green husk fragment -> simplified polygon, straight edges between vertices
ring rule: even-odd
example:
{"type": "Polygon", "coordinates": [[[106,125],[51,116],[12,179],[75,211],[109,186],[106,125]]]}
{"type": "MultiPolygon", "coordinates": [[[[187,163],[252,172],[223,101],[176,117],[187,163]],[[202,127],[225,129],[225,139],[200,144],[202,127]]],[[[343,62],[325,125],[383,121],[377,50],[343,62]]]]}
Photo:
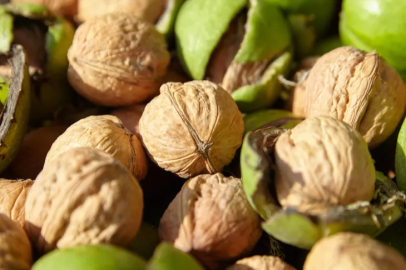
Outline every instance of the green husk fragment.
{"type": "Polygon", "coordinates": [[[171,36],[172,36],[177,15],[179,11],[181,6],[185,0],[167,0],[165,10],[156,25],[157,30],[166,36],[168,40],[171,36]]]}
{"type": "Polygon", "coordinates": [[[13,20],[14,22],[13,16],[9,14],[4,12],[5,11],[4,9],[0,11],[0,53],[4,54],[10,51],[11,46],[13,39],[13,20]]]}
{"type": "Polygon", "coordinates": [[[292,128],[302,121],[302,119],[295,118],[292,112],[283,110],[273,109],[268,110],[263,110],[252,113],[245,115],[243,119],[244,121],[244,135],[250,131],[255,130],[262,127],[267,124],[271,124],[278,127],[285,128],[292,128]]]}
{"type": "Polygon", "coordinates": [[[313,17],[308,15],[288,15],[288,19],[291,29],[293,38],[293,42],[295,49],[295,53],[298,58],[301,59],[309,55],[312,51],[314,47],[316,40],[316,36],[314,27],[313,22],[313,17]]]}
{"type": "Polygon", "coordinates": [[[8,4],[4,6],[7,11],[15,15],[23,16],[24,17],[28,18],[41,20],[49,18],[51,16],[47,9],[44,6],[36,4],[30,3],[24,3],[18,2],[16,3],[8,4]]]}
{"type": "Polygon", "coordinates": [[[0,77],[0,102],[2,105],[3,106],[6,102],[9,91],[10,86],[11,82],[9,78],[6,78],[0,77]]]}

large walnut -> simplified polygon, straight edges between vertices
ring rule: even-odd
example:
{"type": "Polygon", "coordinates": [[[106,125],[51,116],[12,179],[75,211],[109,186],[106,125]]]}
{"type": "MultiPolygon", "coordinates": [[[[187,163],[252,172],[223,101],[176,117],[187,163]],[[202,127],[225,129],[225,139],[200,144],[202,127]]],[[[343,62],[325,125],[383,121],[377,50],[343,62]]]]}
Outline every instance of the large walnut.
{"type": "Polygon", "coordinates": [[[283,207],[291,207],[303,212],[313,214],[321,214],[331,207],[350,204],[359,201],[370,201],[374,195],[375,171],[372,159],[365,141],[359,133],[346,123],[337,119],[326,116],[308,118],[292,129],[282,134],[276,142],[275,151],[275,156],[277,168],[275,177],[275,181],[278,200],[283,207]]]}
{"type": "Polygon", "coordinates": [[[230,94],[216,84],[206,81],[193,81],[184,84],[178,83],[168,83],[161,86],[160,95],[152,100],[146,107],[140,121],[139,127],[143,142],[152,158],[159,166],[180,176],[185,178],[204,173],[212,173],[221,172],[224,166],[230,163],[241,144],[244,127],[242,116],[230,94]]]}
{"type": "Polygon", "coordinates": [[[0,213],[4,214],[9,218],[19,223],[23,228],[25,223],[25,202],[29,191],[33,183],[33,180],[14,180],[0,179],[0,213]]]}
{"type": "Polygon", "coordinates": [[[71,149],[60,155],[47,166],[36,179],[26,200],[25,228],[31,241],[40,254],[48,252],[56,248],[87,244],[102,244],[100,243],[127,246],[137,233],[142,220],[143,204],[143,193],[138,183],[125,167],[109,155],[97,149],[85,147],[71,149]]]}
{"type": "Polygon", "coordinates": [[[117,117],[109,115],[102,116],[90,116],[81,120],[72,125],[54,142],[46,157],[45,167],[60,154],[72,148],[79,147],[93,147],[102,150],[111,155],[120,162],[140,181],[146,176],[148,164],[146,156],[140,141],[136,136],[126,129],[117,117]]]}
{"type": "Polygon", "coordinates": [[[30,243],[23,229],[15,222],[10,219],[6,216],[0,213],[0,269],[5,270],[27,270],[31,269],[32,260],[32,252],[30,243]]]}
{"type": "Polygon", "coordinates": [[[78,10],[78,0],[13,0],[10,2],[15,3],[29,3],[42,5],[44,6],[52,12],[56,14],[72,16],[76,15],[76,14],[78,10]]]}
{"type": "Polygon", "coordinates": [[[233,177],[226,177],[218,173],[213,175],[201,175],[188,180],[166,210],[160,222],[159,233],[161,240],[169,242],[182,251],[191,253],[204,264],[210,267],[218,261],[228,261],[250,252],[260,237],[262,232],[259,216],[251,207],[245,196],[241,180],[233,177]]]}
{"type": "Polygon", "coordinates": [[[307,117],[325,115],[334,117],[348,123],[359,131],[370,147],[375,147],[385,140],[395,129],[404,114],[406,103],[406,87],[400,75],[374,52],[366,53],[351,47],[340,47],[322,56],[310,71],[306,84],[306,102],[305,111],[307,117]]]}
{"type": "Polygon", "coordinates": [[[289,265],[279,258],[274,256],[261,256],[258,255],[250,257],[239,260],[233,265],[230,266],[225,269],[227,270],[294,270],[296,269],[289,265]]]}
{"type": "Polygon", "coordinates": [[[161,82],[167,71],[170,57],[164,36],[158,32],[152,24],[141,20],[134,16],[120,13],[114,13],[92,19],[85,22],[76,31],[72,45],[68,53],[69,64],[68,77],[70,83],[77,92],[98,105],[113,106],[129,105],[141,102],[153,96],[157,91],[161,82]]]}
{"type": "Polygon", "coordinates": [[[120,119],[125,127],[131,132],[139,137],[140,137],[139,132],[139,122],[146,105],[144,104],[137,104],[129,106],[120,108],[113,111],[112,110],[112,114],[120,119]]]}
{"type": "Polygon", "coordinates": [[[325,238],[316,243],[307,257],[304,266],[304,270],[323,270],[327,269],[336,270],[402,270],[406,269],[406,262],[404,258],[399,252],[392,248],[382,244],[368,236],[363,234],[349,233],[340,233],[335,235],[325,238]]]}

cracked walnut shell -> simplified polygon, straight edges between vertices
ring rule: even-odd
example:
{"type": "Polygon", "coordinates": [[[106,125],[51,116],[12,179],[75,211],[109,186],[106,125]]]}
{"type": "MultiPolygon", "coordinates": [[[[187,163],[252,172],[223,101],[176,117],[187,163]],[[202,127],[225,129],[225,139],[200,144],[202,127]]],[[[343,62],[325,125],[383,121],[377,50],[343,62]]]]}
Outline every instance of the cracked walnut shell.
{"type": "Polygon", "coordinates": [[[125,247],[135,237],[141,224],[143,208],[143,193],[138,183],[125,167],[109,155],[97,149],[85,147],[71,149],[60,155],[47,166],[37,177],[26,200],[26,217],[25,229],[31,241],[41,255],[54,249],[79,245],[92,244],[111,244],[125,247]]]}
{"type": "Polygon", "coordinates": [[[168,83],[161,86],[160,95],[152,100],[146,107],[141,117],[139,127],[143,142],[152,159],[161,167],[177,174],[181,177],[186,178],[200,174],[221,172],[224,166],[230,163],[241,144],[244,127],[242,116],[234,100],[221,86],[207,81],[193,81],[184,84],[178,83],[168,83]]]}
{"type": "Polygon", "coordinates": [[[230,266],[225,269],[228,270],[294,270],[296,269],[286,263],[281,259],[279,257],[271,256],[263,256],[257,255],[239,260],[233,265],[230,266]]]}

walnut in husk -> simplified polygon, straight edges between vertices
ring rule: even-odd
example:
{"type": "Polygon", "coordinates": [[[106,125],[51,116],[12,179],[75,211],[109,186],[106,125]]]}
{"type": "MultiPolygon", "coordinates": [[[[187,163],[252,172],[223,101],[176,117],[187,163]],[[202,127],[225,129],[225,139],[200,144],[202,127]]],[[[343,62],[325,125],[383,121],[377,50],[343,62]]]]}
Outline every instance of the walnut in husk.
{"type": "Polygon", "coordinates": [[[45,167],[60,154],[67,151],[72,148],[79,147],[93,147],[101,150],[111,155],[120,162],[140,181],[144,178],[147,172],[147,159],[141,143],[137,137],[124,127],[120,120],[116,117],[111,115],[105,115],[101,116],[90,116],[79,121],[69,127],[53,144],[46,157],[45,167]]]}
{"type": "Polygon", "coordinates": [[[32,257],[31,245],[23,229],[17,223],[13,221],[3,214],[0,214],[0,237],[1,241],[0,246],[0,268],[5,270],[10,269],[28,270],[31,269],[31,265],[33,260],[32,257]]]}
{"type": "Polygon", "coordinates": [[[29,191],[33,183],[33,180],[14,180],[0,179],[0,213],[5,215],[9,218],[19,223],[23,228],[25,223],[25,202],[29,191]]]}
{"type": "Polygon", "coordinates": [[[272,256],[261,256],[257,255],[239,260],[233,265],[229,266],[226,270],[294,270],[296,269],[286,263],[278,257],[272,256]]]}
{"type": "Polygon", "coordinates": [[[68,79],[75,90],[84,97],[99,105],[112,106],[130,105],[141,102],[149,98],[157,92],[161,80],[165,76],[170,59],[170,55],[167,49],[165,37],[156,30],[152,24],[141,20],[134,16],[121,13],[114,13],[92,19],[82,24],[76,31],[72,45],[68,53],[68,57],[70,64],[68,71],[68,79]]]}
{"type": "Polygon", "coordinates": [[[375,181],[375,171],[372,159],[365,141],[357,131],[344,122],[331,117],[322,116],[308,118],[292,129],[282,134],[277,141],[275,147],[275,159],[277,167],[275,178],[276,191],[279,202],[284,207],[290,207],[304,213],[321,214],[333,207],[340,205],[347,205],[360,201],[370,201],[374,195],[375,181]]]}
{"type": "Polygon", "coordinates": [[[406,269],[406,262],[403,256],[396,250],[377,241],[366,235],[353,233],[340,233],[320,240],[313,248],[307,257],[304,266],[304,270],[320,270],[324,269],[345,270],[401,270],[406,269]]]}
{"type": "Polygon", "coordinates": [[[142,220],[143,204],[143,193],[137,181],[122,164],[109,155],[97,149],[86,147],[72,149],[60,155],[47,166],[43,170],[36,179],[26,200],[25,229],[31,241],[41,255],[57,248],[88,244],[110,244],[122,246],[127,246],[137,233],[142,220]]]}
{"type": "Polygon", "coordinates": [[[78,0],[13,0],[10,2],[15,3],[26,3],[42,5],[44,6],[53,13],[63,15],[69,16],[73,16],[76,15],[78,8],[78,0]]]}
{"type": "Polygon", "coordinates": [[[168,83],[161,86],[160,95],[152,100],[146,107],[141,117],[139,127],[143,142],[152,158],[159,166],[180,176],[186,178],[200,174],[221,172],[223,167],[230,163],[241,144],[244,127],[242,116],[231,96],[222,87],[207,81],[194,81],[183,84],[179,83],[168,83]]]}
{"type": "Polygon", "coordinates": [[[144,104],[134,104],[136,105],[131,105],[126,107],[120,108],[113,111],[112,110],[112,115],[113,115],[119,118],[123,124],[127,129],[138,137],[140,138],[139,131],[139,122],[146,105],[144,104]]]}
{"type": "Polygon", "coordinates": [[[312,68],[306,82],[306,102],[305,111],[307,117],[325,115],[331,116],[349,123],[352,127],[357,129],[368,143],[369,147],[375,147],[387,139],[394,130],[403,116],[406,104],[406,86],[399,74],[374,52],[366,53],[351,47],[340,47],[322,56],[312,68]]]}
{"type": "Polygon", "coordinates": [[[212,267],[218,262],[231,260],[250,252],[263,233],[259,223],[259,216],[251,207],[245,196],[240,178],[226,177],[219,173],[214,175],[200,175],[187,181],[178,194],[168,207],[160,221],[159,232],[161,240],[171,243],[179,249],[193,255],[208,267],[212,267]]]}

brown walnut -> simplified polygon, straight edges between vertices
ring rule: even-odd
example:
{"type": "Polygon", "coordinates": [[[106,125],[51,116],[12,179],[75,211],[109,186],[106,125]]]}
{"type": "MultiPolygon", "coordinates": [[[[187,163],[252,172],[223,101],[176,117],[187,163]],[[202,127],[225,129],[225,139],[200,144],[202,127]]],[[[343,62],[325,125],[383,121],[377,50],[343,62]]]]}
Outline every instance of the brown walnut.
{"type": "Polygon", "coordinates": [[[44,6],[53,13],[62,15],[73,16],[77,14],[78,6],[78,0],[13,0],[10,2],[15,3],[29,3],[42,5],[44,6]]]}
{"type": "Polygon", "coordinates": [[[139,131],[139,123],[141,116],[145,109],[146,104],[134,104],[136,105],[132,105],[125,107],[120,108],[113,111],[112,114],[113,115],[119,118],[125,127],[139,138],[140,138],[139,131]]]}
{"type": "Polygon", "coordinates": [[[278,257],[272,256],[261,256],[258,255],[250,257],[239,260],[233,265],[230,266],[225,269],[227,270],[294,270],[296,269],[286,263],[278,257]]]}

